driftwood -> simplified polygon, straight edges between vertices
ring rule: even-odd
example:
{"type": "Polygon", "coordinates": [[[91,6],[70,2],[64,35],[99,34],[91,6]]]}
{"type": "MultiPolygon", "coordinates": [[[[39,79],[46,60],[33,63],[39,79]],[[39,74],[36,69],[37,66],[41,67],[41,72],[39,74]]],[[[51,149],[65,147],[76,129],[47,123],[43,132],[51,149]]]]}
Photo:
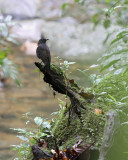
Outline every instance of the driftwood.
{"type": "Polygon", "coordinates": [[[44,75],[44,78],[43,78],[46,83],[50,84],[54,91],[59,92],[59,93],[67,95],[70,99],[73,111],[73,112],[77,114],[80,119],[81,115],[81,108],[86,109],[87,109],[86,106],[87,103],[92,101],[94,97],[92,94],[88,94],[84,91],[80,89],[74,80],[70,80],[65,76],[63,72],[59,67],[55,65],[51,65],[50,69],[46,70],[46,69],[41,63],[37,62],[35,62],[35,64],[44,75]]]}
{"type": "MultiPolygon", "coordinates": [[[[47,69],[45,66],[38,62],[35,62],[36,68],[37,66],[40,71],[44,76],[43,80],[50,85],[53,89],[53,90],[57,92],[68,96],[71,102],[71,104],[69,108],[69,126],[70,124],[70,114],[75,115],[73,114],[77,115],[81,122],[82,123],[81,119],[82,109],[87,110],[89,109],[86,106],[87,103],[91,103],[94,98],[95,97],[91,94],[86,93],[83,89],[80,88],[74,80],[72,80],[68,79],[61,69],[57,66],[53,64],[51,64],[50,69],[47,69]]],[[[86,159],[88,160],[89,158],[89,149],[91,145],[86,143],[82,145],[82,148],[78,147],[75,148],[79,150],[78,151],[72,150],[68,153],[68,148],[66,152],[61,155],[58,151],[58,155],[64,157],[64,155],[63,154],[66,154],[66,157],[68,157],[68,159],[75,160],[84,152],[87,157],[86,159]]],[[[44,159],[45,159],[49,160],[52,156],[38,147],[39,146],[34,145],[33,147],[32,145],[32,152],[34,157],[33,160],[44,159]]],[[[54,155],[53,158],[55,160],[64,159],[62,158],[56,158],[56,155],[54,155]]]]}

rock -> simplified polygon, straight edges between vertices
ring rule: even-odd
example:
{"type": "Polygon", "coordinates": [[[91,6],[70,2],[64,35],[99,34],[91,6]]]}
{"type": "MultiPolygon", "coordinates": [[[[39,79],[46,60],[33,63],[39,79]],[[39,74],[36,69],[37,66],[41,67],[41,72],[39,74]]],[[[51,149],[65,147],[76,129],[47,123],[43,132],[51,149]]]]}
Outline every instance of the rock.
{"type": "Polygon", "coordinates": [[[5,14],[9,14],[13,16],[17,19],[26,18],[26,17],[29,18],[35,17],[36,15],[40,0],[30,0],[32,1],[24,0],[21,1],[17,0],[11,0],[11,3],[10,0],[3,0],[5,1],[0,1],[0,8],[1,12],[5,14]]]}
{"type": "Polygon", "coordinates": [[[71,17],[67,16],[69,17],[64,17],[59,19],[58,21],[61,23],[68,24],[77,25],[78,23],[78,22],[75,18],[71,17]]]}
{"type": "Polygon", "coordinates": [[[38,19],[36,20],[30,20],[22,21],[18,21],[16,26],[13,27],[11,31],[12,32],[18,36],[22,43],[23,42],[27,40],[34,41],[38,41],[41,36],[42,20],[38,19]]]}
{"type": "Polygon", "coordinates": [[[61,5],[64,3],[62,1],[54,0],[40,0],[40,3],[37,15],[43,19],[46,20],[58,20],[60,17],[62,13],[61,5]]]}
{"type": "Polygon", "coordinates": [[[25,21],[17,22],[19,23],[21,27],[12,29],[18,36],[21,41],[26,40],[34,41],[38,41],[42,32],[45,36],[51,40],[48,42],[48,46],[49,44],[51,50],[59,56],[65,56],[69,58],[71,58],[74,56],[80,56],[95,55],[96,53],[100,53],[103,51],[104,47],[102,43],[106,35],[106,31],[105,30],[102,26],[98,26],[94,31],[92,30],[93,26],[93,24],[89,23],[83,24],[79,24],[77,25],[64,23],[64,24],[57,22],[52,21],[48,22],[38,19],[34,20],[25,21]]]}

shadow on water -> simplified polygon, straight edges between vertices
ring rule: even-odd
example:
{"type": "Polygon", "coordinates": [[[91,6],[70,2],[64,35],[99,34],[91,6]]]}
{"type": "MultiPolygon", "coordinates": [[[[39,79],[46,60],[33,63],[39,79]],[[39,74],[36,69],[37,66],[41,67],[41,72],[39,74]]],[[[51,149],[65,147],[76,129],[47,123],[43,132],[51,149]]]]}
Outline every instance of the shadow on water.
{"type": "MultiPolygon", "coordinates": [[[[23,113],[29,112],[33,113],[33,117],[37,116],[41,116],[45,118],[48,117],[49,119],[51,113],[59,109],[58,105],[59,103],[57,98],[62,98],[62,95],[57,94],[56,98],[54,98],[52,89],[46,84],[42,81],[42,76],[38,71],[38,73],[33,71],[37,69],[36,68],[34,64],[35,61],[40,61],[34,56],[30,56],[26,55],[20,51],[16,48],[14,48],[15,50],[15,54],[11,55],[10,57],[19,67],[19,77],[23,85],[24,86],[20,88],[15,85],[14,82],[9,79],[7,82],[6,86],[0,90],[0,122],[1,120],[0,127],[0,160],[7,159],[9,160],[14,158],[14,153],[10,151],[10,145],[15,144],[17,144],[21,141],[16,137],[16,133],[12,130],[9,129],[12,128],[24,128],[25,126],[25,121],[22,117],[21,119],[23,113]]],[[[94,62],[89,62],[88,60],[85,62],[78,62],[75,66],[74,64],[72,68],[73,72],[71,75],[71,78],[75,78],[79,83],[80,84],[84,84],[82,85],[86,86],[90,85],[90,83],[87,78],[88,77],[83,76],[78,70],[77,72],[77,68],[84,69],[88,67],[88,65],[92,64],[94,62]]]]}

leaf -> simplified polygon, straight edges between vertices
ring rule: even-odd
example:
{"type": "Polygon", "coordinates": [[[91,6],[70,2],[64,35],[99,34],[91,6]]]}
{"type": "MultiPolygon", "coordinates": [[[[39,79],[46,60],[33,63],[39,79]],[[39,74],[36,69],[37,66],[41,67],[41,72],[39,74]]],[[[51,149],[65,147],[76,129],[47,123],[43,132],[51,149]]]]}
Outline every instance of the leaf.
{"type": "Polygon", "coordinates": [[[4,21],[8,23],[9,22],[12,20],[12,16],[10,15],[8,15],[5,19],[4,21]]]}
{"type": "Polygon", "coordinates": [[[47,128],[50,129],[51,128],[51,124],[48,122],[43,122],[42,125],[43,128],[47,128]]]}
{"type": "Polygon", "coordinates": [[[108,20],[105,20],[103,24],[104,25],[104,29],[105,27],[106,29],[110,27],[111,21],[107,19],[108,20]]]}
{"type": "Polygon", "coordinates": [[[0,53],[0,59],[5,59],[3,58],[7,57],[7,53],[3,50],[1,50],[0,53]]]}
{"type": "Polygon", "coordinates": [[[121,60],[119,59],[115,60],[114,60],[109,63],[101,68],[100,72],[104,71],[104,70],[109,68],[110,67],[114,64],[118,62],[119,61],[121,60]]]}
{"type": "Polygon", "coordinates": [[[22,87],[22,85],[20,81],[16,76],[14,79],[14,80],[17,85],[17,86],[22,87]]]}
{"type": "Polygon", "coordinates": [[[111,45],[118,41],[122,39],[122,37],[119,37],[115,39],[109,44],[111,45]]]}
{"type": "Polygon", "coordinates": [[[68,62],[69,65],[77,63],[75,62],[68,62]]]}
{"type": "Polygon", "coordinates": [[[42,124],[43,120],[41,117],[35,117],[34,120],[35,123],[39,126],[42,124]]]}
{"type": "Polygon", "coordinates": [[[77,3],[80,1],[78,0],[73,0],[77,3]]]}
{"type": "Polygon", "coordinates": [[[16,136],[19,138],[24,141],[29,142],[29,139],[27,137],[23,136],[16,136]]]}
{"type": "Polygon", "coordinates": [[[124,99],[128,99],[128,96],[124,97],[119,101],[123,101],[124,99]]]}
{"type": "Polygon", "coordinates": [[[112,95],[108,94],[109,97],[115,102],[116,102],[116,100],[112,95]]]}
{"type": "Polygon", "coordinates": [[[8,41],[17,45],[19,45],[19,42],[12,37],[8,37],[7,39],[8,41]]]}
{"type": "Polygon", "coordinates": [[[113,33],[108,33],[106,37],[103,42],[103,44],[107,44],[106,43],[112,34],[113,33]]]}
{"type": "Polygon", "coordinates": [[[35,70],[33,71],[35,72],[39,72],[41,70],[37,69],[35,70]]]}
{"type": "Polygon", "coordinates": [[[62,10],[65,10],[66,8],[69,4],[68,3],[64,3],[62,6],[62,10]]]}
{"type": "MultiPolygon", "coordinates": [[[[121,123],[121,125],[128,124],[128,121],[121,123]]],[[[128,153],[127,151],[126,153],[128,153]]]]}
{"type": "Polygon", "coordinates": [[[120,50],[116,52],[110,53],[112,54],[107,54],[104,56],[103,56],[105,60],[110,59],[108,58],[112,57],[112,55],[122,54],[123,53],[127,53],[128,51],[128,49],[124,49],[120,50]]]}
{"type": "Polygon", "coordinates": [[[105,0],[106,3],[110,3],[110,0],[105,0]]]}
{"type": "Polygon", "coordinates": [[[8,35],[8,28],[5,23],[0,23],[0,31],[2,36],[7,37],[8,35]]]}
{"type": "Polygon", "coordinates": [[[94,64],[89,67],[90,68],[96,68],[100,66],[98,65],[94,64]]]}
{"type": "Polygon", "coordinates": [[[117,75],[124,72],[122,72],[123,70],[123,68],[120,68],[114,72],[114,75],[117,75]]]}
{"type": "Polygon", "coordinates": [[[117,37],[120,37],[125,34],[125,35],[128,34],[128,31],[126,30],[123,31],[118,34],[117,33],[117,37]]]}
{"type": "Polygon", "coordinates": [[[95,26],[99,23],[99,14],[94,14],[92,18],[92,22],[96,25],[95,26]]]}

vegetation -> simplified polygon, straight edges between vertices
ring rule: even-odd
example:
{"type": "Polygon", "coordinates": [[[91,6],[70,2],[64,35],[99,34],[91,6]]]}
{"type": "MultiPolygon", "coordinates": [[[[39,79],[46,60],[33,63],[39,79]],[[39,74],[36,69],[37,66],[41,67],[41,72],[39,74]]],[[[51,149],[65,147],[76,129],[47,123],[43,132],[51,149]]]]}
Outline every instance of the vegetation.
{"type": "Polygon", "coordinates": [[[17,85],[20,85],[20,83],[17,77],[18,72],[17,71],[17,66],[8,58],[8,54],[13,53],[13,52],[10,46],[12,44],[10,43],[17,44],[19,43],[16,40],[16,35],[15,35],[11,33],[10,32],[11,27],[15,25],[13,21],[12,23],[12,17],[10,16],[8,16],[5,18],[1,16],[0,19],[0,46],[1,44],[0,53],[0,80],[4,85],[4,83],[8,77],[10,77],[15,81],[17,85]]]}

